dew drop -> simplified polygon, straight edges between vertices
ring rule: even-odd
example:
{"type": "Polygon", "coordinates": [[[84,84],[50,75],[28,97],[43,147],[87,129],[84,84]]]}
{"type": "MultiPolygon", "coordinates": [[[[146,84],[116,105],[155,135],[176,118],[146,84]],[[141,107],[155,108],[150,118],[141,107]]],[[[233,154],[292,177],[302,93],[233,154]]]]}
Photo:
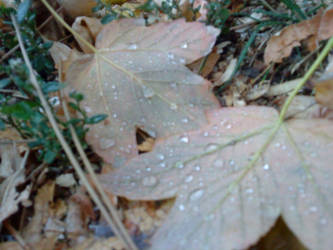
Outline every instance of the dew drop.
{"type": "Polygon", "coordinates": [[[178,208],[179,208],[180,211],[184,211],[185,210],[185,206],[182,204],[180,204],[178,208]]]}
{"type": "Polygon", "coordinates": [[[198,165],[196,166],[195,167],[195,171],[200,171],[201,169],[202,168],[198,165]]]}
{"type": "Polygon", "coordinates": [[[250,194],[254,192],[253,189],[249,188],[244,191],[249,194],[250,194]]]}
{"type": "Polygon", "coordinates": [[[144,86],[143,89],[143,94],[145,98],[150,98],[154,96],[155,94],[155,93],[152,88],[144,86]]]}
{"type": "Polygon", "coordinates": [[[150,166],[149,168],[148,166],[146,169],[147,172],[150,172],[151,170],[150,166]]]}
{"type": "Polygon", "coordinates": [[[206,138],[209,134],[206,130],[203,135],[204,135],[206,138]]]}
{"type": "Polygon", "coordinates": [[[230,125],[229,123],[226,127],[227,129],[231,129],[232,127],[231,123],[230,125]]]}
{"type": "Polygon", "coordinates": [[[186,60],[184,58],[180,58],[179,61],[181,64],[185,64],[186,60]]]}
{"type": "Polygon", "coordinates": [[[186,183],[190,183],[193,179],[193,177],[194,176],[190,175],[186,177],[185,180],[186,183]]]}
{"type": "Polygon", "coordinates": [[[185,43],[180,47],[183,48],[185,49],[188,48],[188,43],[185,43]]]}
{"type": "Polygon", "coordinates": [[[165,158],[166,157],[162,154],[157,154],[157,158],[160,160],[164,160],[165,158]]]}
{"type": "Polygon", "coordinates": [[[217,159],[219,160],[217,160],[213,163],[214,167],[221,168],[219,167],[223,167],[223,160],[217,159]]]}
{"type": "Polygon", "coordinates": [[[188,123],[189,119],[188,121],[188,117],[187,119],[186,117],[182,119],[183,124],[184,123],[188,123]]]}
{"type": "Polygon", "coordinates": [[[263,167],[264,170],[269,170],[270,169],[270,165],[269,164],[265,164],[263,167]]]}
{"type": "Polygon", "coordinates": [[[210,221],[214,219],[215,217],[215,215],[213,214],[208,214],[210,215],[206,215],[205,218],[206,221],[210,221]]]}
{"type": "Polygon", "coordinates": [[[166,163],[165,162],[161,162],[159,165],[160,167],[165,168],[166,167],[166,163]]]}
{"type": "Polygon", "coordinates": [[[204,194],[204,190],[203,189],[199,189],[194,191],[190,194],[190,200],[192,201],[196,201],[200,199],[203,195],[204,194]]]}
{"type": "Polygon", "coordinates": [[[295,211],[295,209],[296,209],[294,205],[290,205],[289,208],[290,211],[295,211]]]}
{"type": "Polygon", "coordinates": [[[115,141],[113,139],[109,138],[110,139],[106,138],[102,138],[101,140],[100,138],[99,144],[101,149],[103,150],[113,147],[115,145],[115,141]]]}
{"type": "Polygon", "coordinates": [[[184,168],[184,164],[181,162],[177,162],[176,165],[176,167],[180,169],[184,168]]]}
{"type": "Polygon", "coordinates": [[[89,106],[85,106],[84,108],[85,112],[90,113],[92,112],[92,110],[89,106]]]}
{"type": "Polygon", "coordinates": [[[235,161],[234,160],[230,160],[229,163],[230,166],[234,166],[235,165],[235,161]]]}
{"type": "Polygon", "coordinates": [[[327,220],[325,218],[321,218],[319,222],[320,222],[321,225],[326,225],[327,224],[327,220]]]}
{"type": "Polygon", "coordinates": [[[186,136],[182,136],[181,138],[180,136],[180,141],[184,143],[188,143],[189,142],[189,138],[186,136]]]}
{"type": "Polygon", "coordinates": [[[132,50],[136,50],[138,48],[137,44],[132,43],[132,45],[131,43],[128,47],[128,49],[132,50]]]}
{"type": "Polygon", "coordinates": [[[318,208],[316,206],[312,206],[309,208],[310,212],[314,212],[312,213],[317,212],[318,208]]]}
{"type": "Polygon", "coordinates": [[[145,186],[152,186],[156,185],[157,181],[156,177],[152,176],[145,176],[142,181],[142,184],[145,186]]]}
{"type": "Polygon", "coordinates": [[[177,110],[178,108],[177,104],[173,103],[170,104],[170,109],[173,110],[177,110]]]}
{"type": "Polygon", "coordinates": [[[204,152],[209,152],[213,151],[217,149],[219,145],[215,143],[210,143],[206,145],[204,150],[206,151],[204,152]]]}
{"type": "Polygon", "coordinates": [[[174,59],[174,54],[170,52],[168,54],[168,58],[170,59],[174,59]]]}

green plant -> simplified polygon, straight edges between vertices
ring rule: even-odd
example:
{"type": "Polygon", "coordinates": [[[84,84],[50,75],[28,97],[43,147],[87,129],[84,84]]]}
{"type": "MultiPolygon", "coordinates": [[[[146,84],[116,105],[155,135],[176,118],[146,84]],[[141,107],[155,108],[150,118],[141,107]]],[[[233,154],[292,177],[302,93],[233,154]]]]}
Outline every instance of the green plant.
{"type": "Polygon", "coordinates": [[[112,4],[106,2],[101,0],[96,0],[97,4],[93,9],[93,12],[98,12],[102,10],[105,10],[105,15],[101,18],[101,22],[102,24],[106,24],[114,20],[116,20],[120,18],[129,17],[134,17],[134,14],[132,10],[128,8],[120,6],[120,8],[115,9],[112,4]]]}
{"type": "Polygon", "coordinates": [[[208,25],[212,25],[222,30],[222,34],[224,30],[225,32],[225,24],[227,20],[230,16],[231,14],[228,8],[231,2],[230,0],[227,0],[223,1],[211,2],[207,4],[207,18],[206,22],[208,25]]]}
{"type": "Polygon", "coordinates": [[[274,10],[275,9],[266,2],[267,1],[262,0],[262,7],[252,12],[262,14],[267,17],[263,19],[258,19],[253,17],[252,13],[234,13],[229,16],[236,17],[247,17],[252,19],[255,23],[254,29],[251,29],[251,34],[249,34],[249,38],[245,44],[242,49],[235,68],[228,81],[218,88],[217,93],[219,93],[229,86],[232,82],[233,77],[236,75],[245,59],[249,49],[253,44],[256,40],[257,36],[262,30],[266,31],[267,29],[274,30],[280,30],[284,27],[291,24],[299,22],[308,18],[315,14],[318,9],[325,6],[323,1],[319,4],[312,3],[308,9],[304,10],[293,0],[283,0],[282,3],[286,6],[290,13],[280,13],[274,10]]]}
{"type": "MultiPolygon", "coordinates": [[[[65,87],[65,85],[55,80],[54,69],[54,65],[50,56],[49,50],[53,43],[43,41],[37,31],[35,19],[35,14],[29,10],[31,1],[23,1],[19,6],[17,11],[10,8],[0,7],[0,16],[9,31],[0,33],[0,49],[8,56],[1,59],[0,74],[1,78],[0,83],[0,128],[3,129],[7,126],[15,128],[20,134],[22,138],[28,140],[28,144],[36,153],[39,160],[50,164],[57,160],[61,162],[67,162],[67,159],[60,144],[56,139],[55,133],[50,125],[44,110],[35,90],[31,84],[28,70],[23,60],[20,50],[16,50],[18,43],[17,37],[12,34],[14,32],[13,25],[10,19],[10,13],[16,14],[18,20],[20,24],[20,30],[30,58],[33,66],[38,74],[38,81],[44,94],[53,108],[51,112],[56,113],[57,107],[60,103],[59,95],[55,94],[65,87]]],[[[70,94],[69,106],[77,112],[79,116],[68,121],[64,121],[55,115],[57,121],[60,126],[65,137],[68,141],[72,141],[71,135],[69,127],[73,125],[83,147],[87,149],[87,145],[84,139],[88,129],[86,125],[98,123],[106,118],[106,115],[97,115],[90,117],[86,115],[85,111],[80,108],[80,103],[84,98],[82,94],[74,92],[70,94]]]]}

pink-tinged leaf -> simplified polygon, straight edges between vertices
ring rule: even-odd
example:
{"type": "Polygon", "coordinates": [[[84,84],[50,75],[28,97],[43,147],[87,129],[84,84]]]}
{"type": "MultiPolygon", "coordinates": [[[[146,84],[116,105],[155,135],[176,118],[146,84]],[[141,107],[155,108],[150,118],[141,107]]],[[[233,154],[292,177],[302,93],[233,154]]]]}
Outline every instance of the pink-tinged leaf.
{"type": "Polygon", "coordinates": [[[122,168],[101,177],[102,184],[116,194],[131,199],[154,200],[177,196],[176,202],[164,224],[155,234],[152,241],[152,249],[244,249],[254,243],[271,228],[280,214],[294,233],[311,249],[330,249],[333,244],[333,172],[333,121],[321,119],[293,119],[286,121],[269,141],[278,113],[272,108],[251,106],[239,108],[228,108],[214,111],[209,114],[211,123],[202,129],[184,134],[173,136],[157,142],[154,151],[139,156],[131,160],[122,168]]]}
{"type": "Polygon", "coordinates": [[[171,55],[173,54],[185,59],[187,64],[188,64],[208,54],[211,50],[220,31],[212,26],[206,26],[202,23],[198,22],[187,22],[183,19],[179,19],[168,23],[160,23],[147,27],[143,26],[143,20],[131,19],[126,19],[112,22],[104,27],[104,28],[97,38],[96,43],[96,49],[108,48],[112,51],[143,50],[153,50],[163,52],[167,52],[171,55]]]}
{"type": "Polygon", "coordinates": [[[217,101],[209,89],[209,82],[189,70],[184,64],[207,54],[210,50],[219,32],[216,28],[208,27],[201,23],[187,23],[182,20],[145,27],[135,24],[139,21],[126,19],[114,22],[104,26],[96,41],[96,47],[101,50],[95,54],[86,55],[73,62],[71,67],[66,74],[66,80],[70,86],[84,94],[83,108],[87,111],[88,115],[99,113],[108,114],[108,119],[102,124],[93,126],[88,134],[87,139],[97,153],[103,157],[107,162],[113,163],[116,167],[121,166],[125,160],[137,154],[135,135],[136,126],[142,128],[153,136],[167,136],[201,127],[206,121],[204,110],[218,106],[217,101]]]}

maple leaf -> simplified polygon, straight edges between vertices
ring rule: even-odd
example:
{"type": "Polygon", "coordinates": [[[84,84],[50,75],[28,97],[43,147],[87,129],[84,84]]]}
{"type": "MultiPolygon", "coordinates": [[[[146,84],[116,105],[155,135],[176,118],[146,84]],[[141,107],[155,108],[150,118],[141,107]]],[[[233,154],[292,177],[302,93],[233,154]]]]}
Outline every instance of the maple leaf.
{"type": "Polygon", "coordinates": [[[288,119],[280,127],[276,127],[277,112],[274,108],[250,106],[237,108],[226,108],[209,112],[210,124],[199,130],[173,136],[163,140],[157,140],[154,151],[133,158],[123,168],[100,177],[103,185],[117,195],[124,196],[130,199],[151,200],[165,199],[176,196],[175,204],[165,222],[152,238],[152,249],[244,249],[254,243],[272,227],[277,218],[281,215],[291,229],[310,249],[330,249],[333,244],[333,198],[333,171],[332,167],[333,157],[333,121],[322,119],[288,119]]]}
{"type": "Polygon", "coordinates": [[[198,128],[207,122],[203,110],[218,106],[217,101],[209,89],[209,82],[192,72],[184,66],[209,53],[220,31],[198,22],[187,23],[182,19],[167,23],[161,23],[147,27],[142,26],[142,22],[132,19],[123,19],[104,26],[96,39],[96,47],[98,51],[94,54],[85,55],[74,61],[66,74],[66,80],[70,86],[82,92],[86,97],[82,104],[88,114],[104,113],[108,115],[108,120],[102,124],[93,126],[87,136],[87,140],[93,146],[94,150],[108,162],[113,163],[116,167],[121,165],[126,159],[137,154],[135,134],[136,127],[140,127],[153,136],[166,136],[198,128]]]}

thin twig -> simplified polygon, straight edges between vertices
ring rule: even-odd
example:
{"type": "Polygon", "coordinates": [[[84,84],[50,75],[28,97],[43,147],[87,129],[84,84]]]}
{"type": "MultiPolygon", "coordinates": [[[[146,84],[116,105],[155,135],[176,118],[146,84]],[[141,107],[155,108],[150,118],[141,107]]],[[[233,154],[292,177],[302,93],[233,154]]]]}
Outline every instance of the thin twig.
{"type": "Polygon", "coordinates": [[[9,232],[17,241],[20,246],[23,250],[27,250],[31,249],[28,245],[24,240],[22,236],[17,231],[17,230],[10,225],[6,220],[4,223],[5,228],[9,231],[9,232]]]}
{"type": "Polygon", "coordinates": [[[17,22],[15,16],[11,13],[11,18],[13,22],[18,39],[22,54],[27,67],[29,71],[29,77],[31,83],[35,89],[51,125],[55,133],[57,138],[62,146],[64,151],[83,184],[86,188],[89,194],[93,200],[99,208],[102,214],[110,225],[111,225],[117,236],[122,240],[123,240],[128,250],[129,249],[136,249],[130,245],[122,238],[122,234],[113,226],[114,224],[109,214],[104,206],[98,197],[98,195],[92,187],[89,182],[71,149],[60,130],[49,105],[39,85],[33,69],[29,58],[27,54],[17,22]]]}
{"type": "MultiPolygon", "coordinates": [[[[0,62],[1,63],[9,57],[19,48],[19,44],[16,45],[16,46],[11,49],[1,57],[0,62]]],[[[37,26],[37,31],[39,31],[47,24],[53,19],[53,15],[49,16],[38,28],[37,26]]],[[[64,8],[62,6],[60,7],[55,11],[58,12],[64,8]]]]}
{"type": "Polygon", "coordinates": [[[1,57],[0,62],[1,63],[13,54],[19,47],[18,43],[16,46],[11,49],[1,57]]]}
{"type": "Polygon", "coordinates": [[[31,142],[36,141],[31,139],[27,140],[16,140],[4,139],[0,139],[0,145],[11,144],[22,144],[31,142]]]}
{"type": "MultiPolygon", "coordinates": [[[[111,202],[109,197],[107,196],[96,175],[90,162],[83,149],[74,127],[70,124],[69,126],[72,137],[77,150],[80,156],[94,183],[103,201],[109,210],[113,219],[123,238],[131,247],[131,249],[136,249],[136,247],[128,233],[124,227],[117,213],[116,209],[111,202]]],[[[64,97],[63,90],[61,90],[62,104],[65,116],[67,121],[71,120],[70,114],[68,110],[66,99],[64,97]]],[[[59,75],[60,81],[62,81],[60,73],[59,75]]]]}

